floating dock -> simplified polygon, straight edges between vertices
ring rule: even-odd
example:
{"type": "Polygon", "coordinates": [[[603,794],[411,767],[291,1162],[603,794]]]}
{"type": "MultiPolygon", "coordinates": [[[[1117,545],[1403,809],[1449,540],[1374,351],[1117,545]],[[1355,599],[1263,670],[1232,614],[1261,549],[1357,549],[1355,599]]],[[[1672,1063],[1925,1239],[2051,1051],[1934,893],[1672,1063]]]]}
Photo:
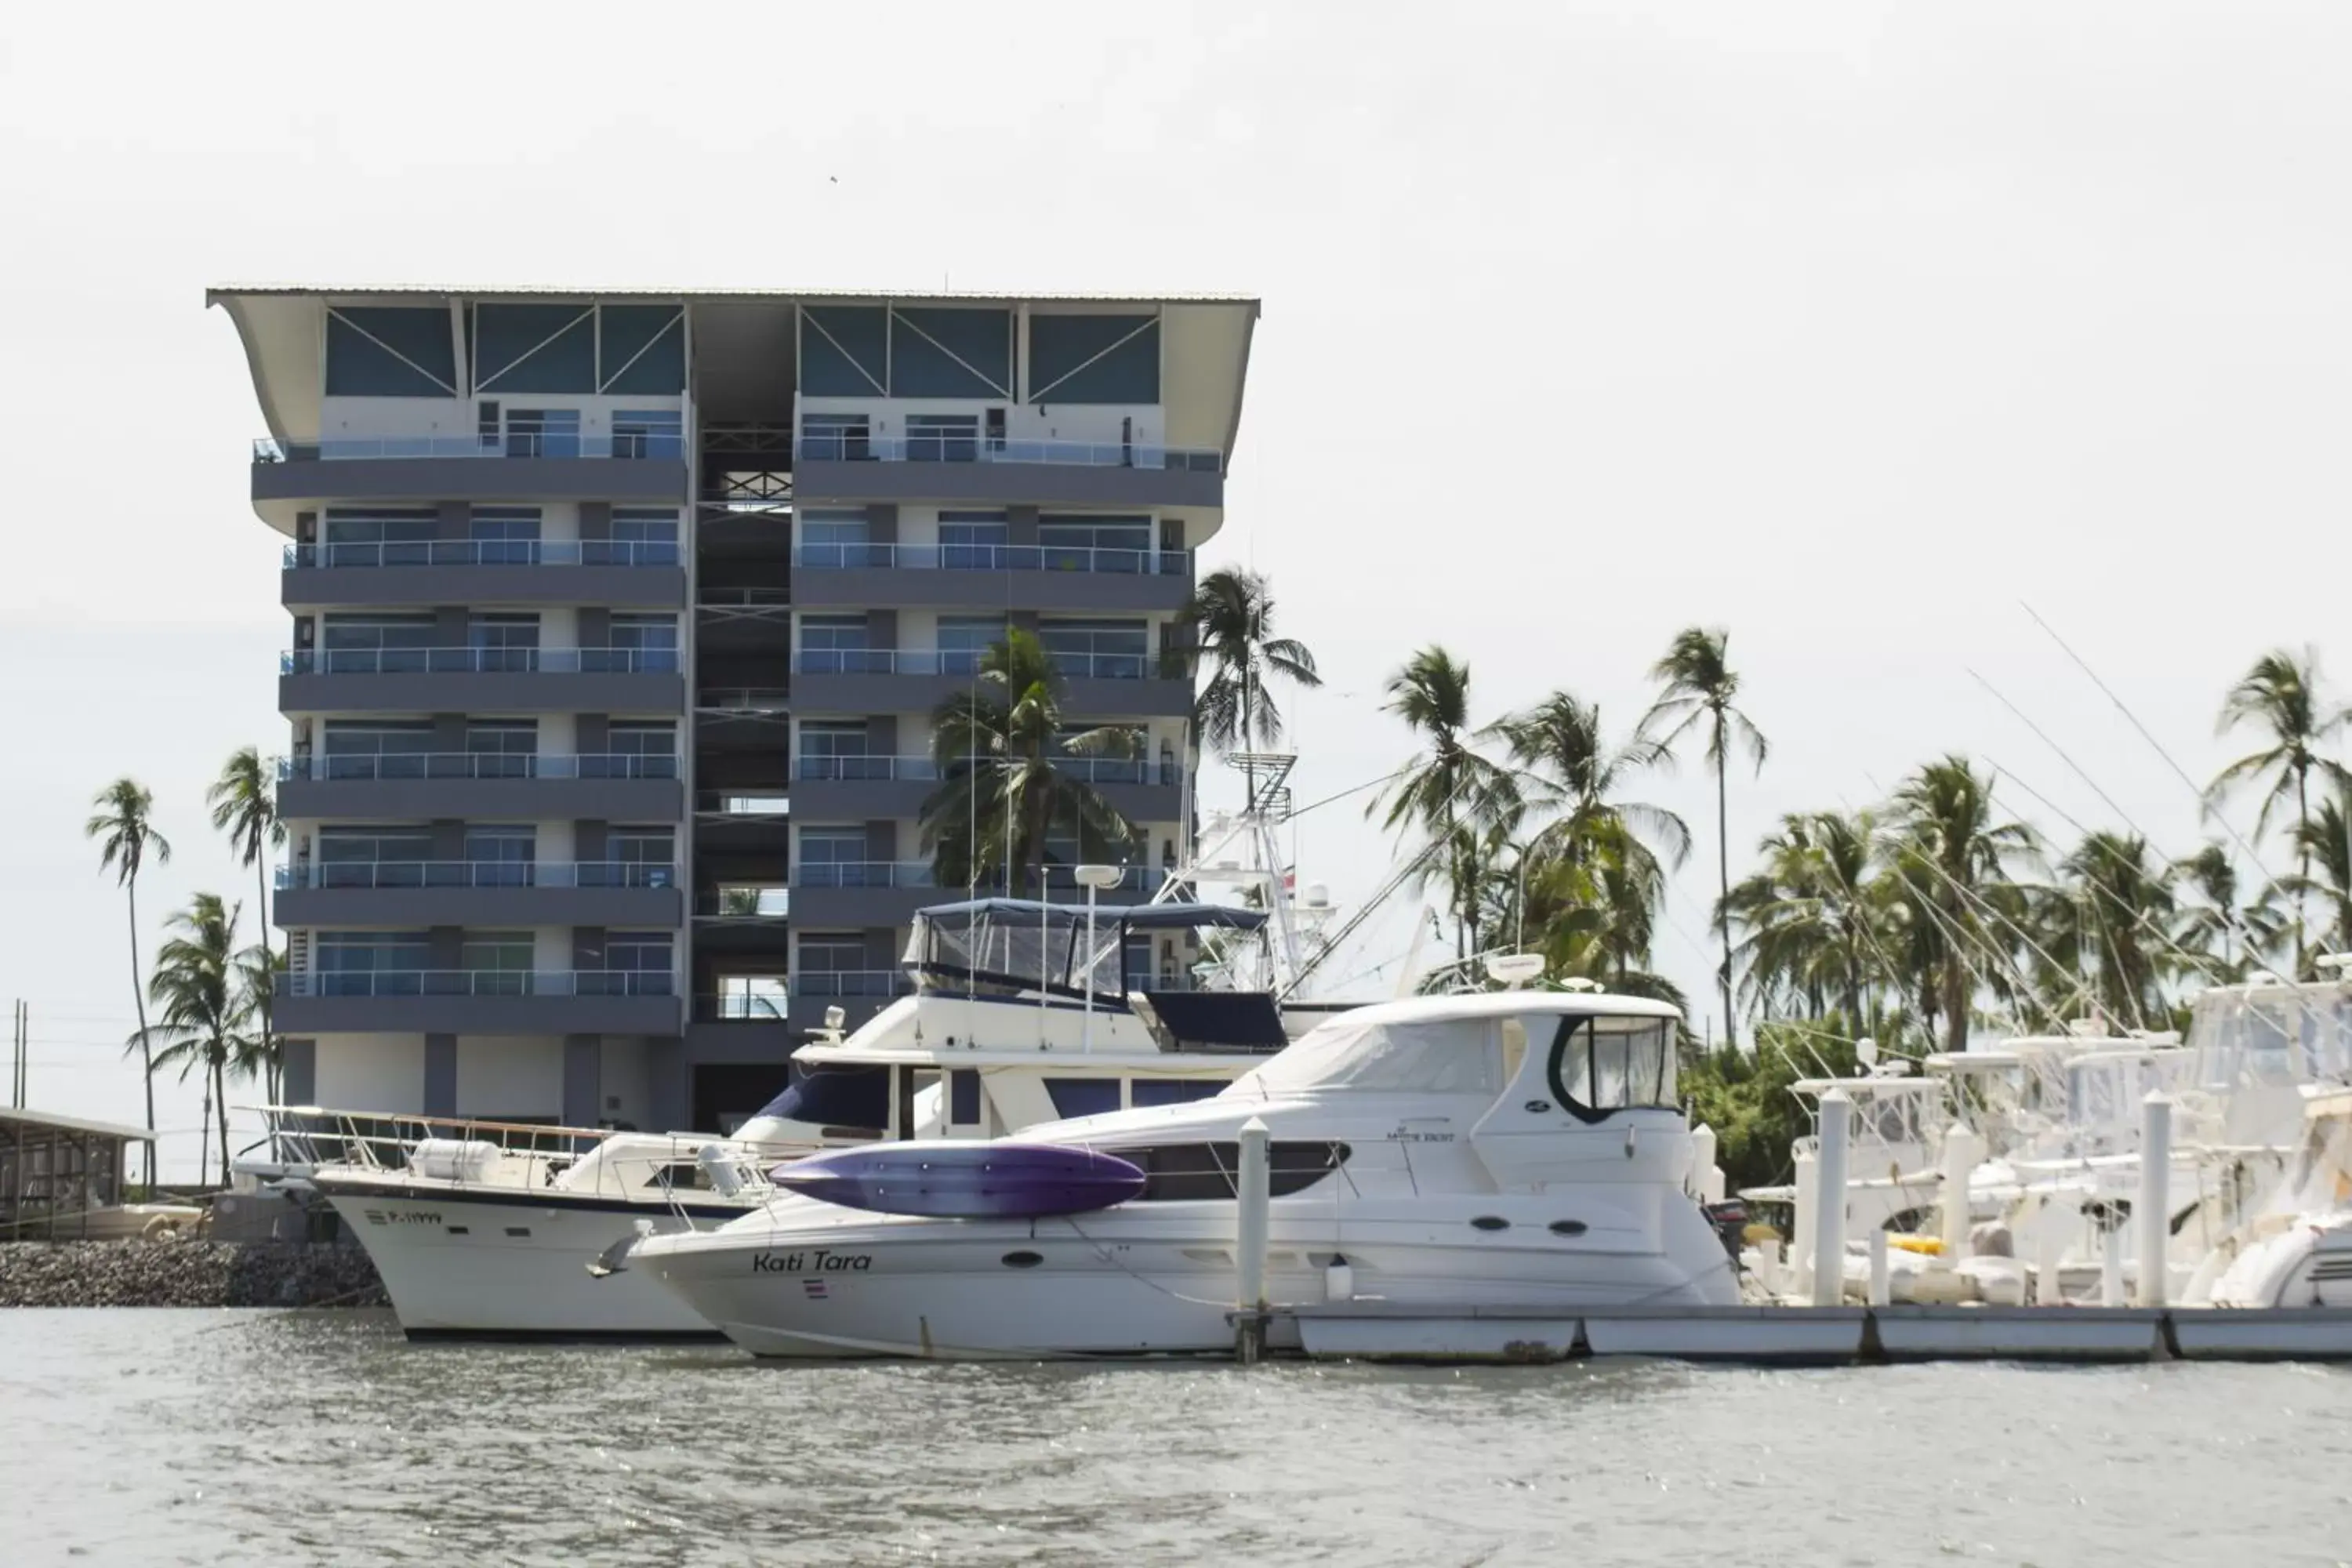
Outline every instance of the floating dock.
{"type": "Polygon", "coordinates": [[[1579,1311],[1549,1308],[1485,1307],[1444,1310],[1368,1299],[1273,1310],[1268,1326],[1276,1343],[1294,1340],[1309,1358],[1523,1363],[1624,1356],[1759,1364],[1832,1365],[1927,1361],[2026,1361],[2074,1363],[2193,1361],[2352,1361],[2352,1310],[1958,1306],[1634,1308],[1579,1311]]]}

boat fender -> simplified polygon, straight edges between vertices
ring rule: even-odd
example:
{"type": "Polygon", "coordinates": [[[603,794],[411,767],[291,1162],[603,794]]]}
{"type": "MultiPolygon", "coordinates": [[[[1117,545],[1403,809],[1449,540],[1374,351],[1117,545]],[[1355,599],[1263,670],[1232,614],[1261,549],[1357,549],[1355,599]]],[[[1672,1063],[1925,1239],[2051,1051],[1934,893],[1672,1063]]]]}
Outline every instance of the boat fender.
{"type": "Polygon", "coordinates": [[[698,1150],[697,1163],[708,1178],[711,1188],[723,1196],[734,1197],[741,1191],[742,1184],[734,1161],[726,1150],[716,1144],[705,1144],[698,1150]]]}
{"type": "Polygon", "coordinates": [[[1343,1255],[1338,1255],[1326,1269],[1326,1300],[1331,1301],[1346,1301],[1353,1299],[1352,1268],[1343,1255]]]}

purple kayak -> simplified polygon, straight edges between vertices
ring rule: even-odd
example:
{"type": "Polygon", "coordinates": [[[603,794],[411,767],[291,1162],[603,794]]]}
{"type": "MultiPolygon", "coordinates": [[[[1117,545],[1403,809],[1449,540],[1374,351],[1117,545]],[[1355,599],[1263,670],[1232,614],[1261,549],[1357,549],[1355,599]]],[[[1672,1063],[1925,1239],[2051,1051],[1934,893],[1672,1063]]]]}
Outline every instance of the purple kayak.
{"type": "Polygon", "coordinates": [[[887,1214],[939,1217],[1020,1218],[1092,1212],[1137,1197],[1146,1186],[1143,1171],[1123,1159],[1072,1146],[971,1141],[922,1141],[887,1143],[828,1152],[775,1167],[770,1178],[790,1191],[835,1205],[887,1214]]]}

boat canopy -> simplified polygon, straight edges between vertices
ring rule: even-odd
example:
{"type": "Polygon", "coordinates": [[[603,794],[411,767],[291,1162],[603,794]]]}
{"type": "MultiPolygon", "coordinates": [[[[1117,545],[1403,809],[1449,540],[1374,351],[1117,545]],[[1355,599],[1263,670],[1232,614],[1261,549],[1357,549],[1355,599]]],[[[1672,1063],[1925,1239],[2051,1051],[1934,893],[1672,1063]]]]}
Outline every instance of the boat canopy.
{"type": "Polygon", "coordinates": [[[1093,951],[1087,951],[1087,907],[997,897],[919,910],[903,961],[924,984],[942,983],[979,989],[1007,988],[1073,996],[1124,997],[1128,990],[1124,957],[1129,933],[1179,930],[1257,931],[1267,922],[1265,911],[1206,903],[1163,903],[1130,906],[1097,906],[1093,913],[1093,951]]]}

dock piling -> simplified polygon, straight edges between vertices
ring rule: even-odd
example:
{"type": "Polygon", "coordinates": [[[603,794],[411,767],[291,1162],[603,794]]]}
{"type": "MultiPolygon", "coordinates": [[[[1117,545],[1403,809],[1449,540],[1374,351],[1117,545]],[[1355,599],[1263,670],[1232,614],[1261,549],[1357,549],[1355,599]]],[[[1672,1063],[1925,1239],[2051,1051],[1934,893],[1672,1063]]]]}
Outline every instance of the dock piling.
{"type": "Polygon", "coordinates": [[[1270,1219],[1270,1167],[1267,1127],[1255,1115],[1240,1129],[1235,1258],[1237,1273],[1236,1355],[1243,1364],[1255,1364],[1263,1355],[1267,1313],[1265,1283],[1270,1219]]]}
{"type": "Polygon", "coordinates": [[[1818,1099],[1817,1151],[1813,1173],[1815,1207],[1806,1219],[1811,1228],[1811,1300],[1815,1306],[1836,1306],[1842,1304],[1844,1280],[1845,1221],[1847,1203],[1847,1155],[1852,1117],[1852,1100],[1842,1089],[1831,1089],[1818,1099]]]}
{"type": "Polygon", "coordinates": [[[2167,1258],[2168,1250],[2170,1208],[2168,1191],[2171,1146],[2170,1100],[2159,1091],[2150,1091],[2143,1100],[2143,1130],[2140,1146],[2140,1183],[2133,1215],[2137,1232],[2138,1269],[2137,1304],[2144,1308],[2162,1308],[2168,1301],[2167,1258]]]}

